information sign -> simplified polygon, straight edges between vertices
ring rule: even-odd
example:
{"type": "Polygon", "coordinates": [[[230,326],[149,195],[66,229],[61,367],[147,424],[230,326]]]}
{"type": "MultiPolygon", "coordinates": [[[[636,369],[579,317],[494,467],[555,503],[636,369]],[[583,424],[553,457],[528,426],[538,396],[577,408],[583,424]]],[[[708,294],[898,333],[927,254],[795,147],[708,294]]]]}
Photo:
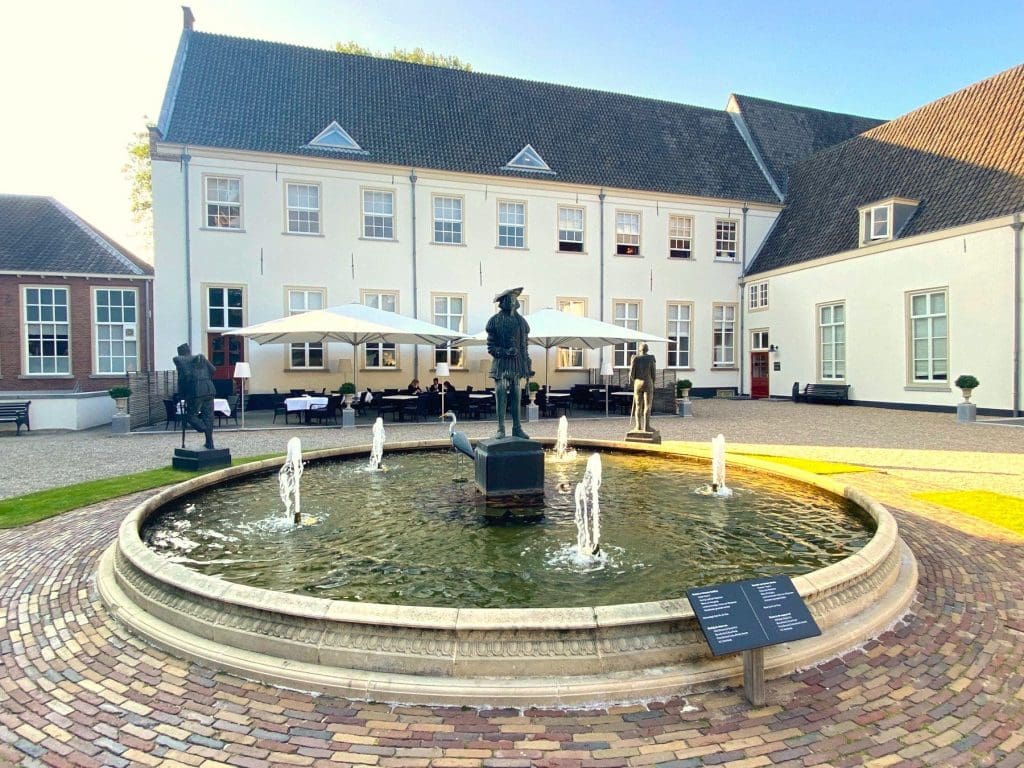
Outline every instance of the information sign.
{"type": "Polygon", "coordinates": [[[820,635],[821,631],[788,576],[775,576],[731,583],[688,589],[686,593],[704,635],[714,656],[718,656],[820,635]]]}

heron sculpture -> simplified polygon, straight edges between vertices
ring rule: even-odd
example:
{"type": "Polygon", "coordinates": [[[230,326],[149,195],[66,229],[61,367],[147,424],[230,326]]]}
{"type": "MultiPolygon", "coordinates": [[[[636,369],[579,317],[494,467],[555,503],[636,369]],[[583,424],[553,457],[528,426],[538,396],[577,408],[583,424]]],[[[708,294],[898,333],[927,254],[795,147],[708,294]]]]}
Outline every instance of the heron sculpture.
{"type": "Polygon", "coordinates": [[[451,416],[451,421],[449,425],[449,433],[451,444],[456,450],[472,459],[475,459],[475,451],[468,438],[464,432],[456,431],[457,418],[454,412],[448,410],[439,418],[444,419],[451,416]]]}

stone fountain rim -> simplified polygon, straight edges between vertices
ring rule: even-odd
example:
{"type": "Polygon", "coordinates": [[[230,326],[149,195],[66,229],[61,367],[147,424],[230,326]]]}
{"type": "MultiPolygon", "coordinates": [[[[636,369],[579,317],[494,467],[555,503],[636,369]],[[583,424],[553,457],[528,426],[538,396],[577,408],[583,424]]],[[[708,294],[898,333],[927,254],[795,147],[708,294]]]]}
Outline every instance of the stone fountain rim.
{"type": "MultiPolygon", "coordinates": [[[[150,515],[168,502],[210,486],[279,468],[285,458],[274,457],[205,474],[163,489],[134,508],[120,525],[116,545],[133,566],[169,587],[246,609],[266,610],[296,618],[406,627],[417,629],[469,630],[490,629],[582,629],[691,619],[695,616],[686,597],[656,601],[594,606],[522,608],[453,608],[360,602],[305,596],[238,584],[207,576],[159,556],[141,541],[140,530],[150,515]]],[[[826,477],[760,459],[730,454],[730,465],[787,478],[807,484],[838,497],[850,499],[873,518],[877,529],[867,544],[844,559],[818,570],[792,577],[795,588],[808,604],[840,587],[843,583],[865,577],[899,544],[897,523],[885,508],[865,494],[826,477]]],[[[573,439],[573,448],[609,449],[619,452],[655,453],[695,460],[710,459],[711,451],[666,445],[636,445],[617,441],[573,439]]],[[[314,450],[303,454],[305,460],[314,461],[367,454],[367,445],[314,450]]],[[[448,447],[448,440],[389,442],[389,451],[427,450],[448,447]]],[[[547,438],[537,441],[551,446],[555,439],[547,438]]]]}

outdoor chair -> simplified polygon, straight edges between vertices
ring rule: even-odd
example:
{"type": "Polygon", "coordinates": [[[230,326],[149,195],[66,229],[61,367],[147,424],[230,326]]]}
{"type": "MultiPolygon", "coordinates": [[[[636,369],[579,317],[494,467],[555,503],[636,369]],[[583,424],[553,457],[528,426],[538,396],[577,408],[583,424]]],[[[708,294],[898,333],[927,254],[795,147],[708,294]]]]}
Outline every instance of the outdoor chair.
{"type": "Polygon", "coordinates": [[[183,414],[179,413],[177,409],[177,399],[163,399],[165,410],[166,421],[165,424],[165,430],[173,424],[175,430],[180,426],[183,419],[183,414]]]}
{"type": "Polygon", "coordinates": [[[272,423],[276,423],[276,419],[278,415],[283,415],[285,419],[285,423],[288,424],[288,411],[285,402],[285,397],[279,393],[276,387],[274,389],[274,414],[272,423]]]}
{"type": "Polygon", "coordinates": [[[333,419],[334,423],[338,425],[338,412],[342,403],[342,395],[333,394],[328,397],[328,402],[323,406],[310,408],[309,413],[310,418],[315,419],[320,423],[324,424],[329,420],[333,419]]]}
{"type": "Polygon", "coordinates": [[[419,393],[415,401],[407,401],[402,407],[399,413],[399,419],[404,420],[405,416],[409,416],[414,420],[418,422],[421,418],[425,419],[429,417],[432,403],[432,396],[436,396],[436,393],[419,393]]]}
{"type": "Polygon", "coordinates": [[[215,415],[217,419],[217,426],[220,427],[223,421],[233,419],[237,427],[238,423],[238,415],[240,407],[240,395],[234,395],[227,400],[232,413],[226,414],[215,410],[215,415]]]}

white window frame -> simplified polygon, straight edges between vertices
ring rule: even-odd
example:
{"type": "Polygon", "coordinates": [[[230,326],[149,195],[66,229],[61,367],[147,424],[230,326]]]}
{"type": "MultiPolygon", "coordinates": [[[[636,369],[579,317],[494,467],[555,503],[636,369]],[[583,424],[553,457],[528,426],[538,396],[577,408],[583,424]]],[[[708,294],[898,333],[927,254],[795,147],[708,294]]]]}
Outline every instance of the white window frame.
{"type": "MultiPolygon", "coordinates": [[[[306,342],[302,343],[289,343],[287,364],[288,370],[326,370],[328,363],[325,345],[321,342],[306,342]],[[319,364],[312,362],[317,355],[320,360],[319,364]]],[[[286,311],[289,316],[326,308],[326,290],[322,288],[288,287],[285,289],[286,311]],[[294,297],[300,299],[298,307],[293,301],[294,297]],[[311,297],[319,297],[316,301],[310,301],[311,297]]]]}
{"type": "Polygon", "coordinates": [[[24,375],[33,377],[68,376],[72,374],[71,325],[71,288],[67,285],[21,285],[22,315],[22,338],[24,346],[23,371],[24,375]],[[39,347],[39,354],[31,355],[33,343],[39,347]],[[31,370],[33,361],[38,361],[38,370],[31,370]],[[46,291],[50,291],[49,300],[44,302],[46,291]],[[30,292],[35,292],[34,301],[30,302],[30,292]],[[38,340],[32,343],[33,329],[38,340]],[[62,295],[63,301],[58,301],[58,292],[62,295]],[[63,348],[64,354],[57,354],[63,348]],[[52,350],[45,354],[47,348],[52,350]],[[47,365],[48,360],[53,366],[47,365]]]}
{"type": "Polygon", "coordinates": [[[667,369],[692,369],[692,342],[695,337],[693,333],[694,305],[690,302],[667,302],[666,309],[666,336],[669,340],[667,347],[667,369]],[[680,349],[678,339],[686,339],[685,349],[680,349]],[[686,317],[682,317],[684,309],[686,317]]]}
{"type": "MultiPolygon", "coordinates": [[[[368,370],[397,370],[399,366],[399,348],[395,343],[389,342],[363,344],[362,368],[368,370]],[[378,364],[370,365],[370,353],[375,351],[378,364]],[[392,364],[386,363],[390,359],[392,364]]],[[[363,289],[360,293],[360,302],[364,305],[395,312],[399,312],[399,291],[393,290],[381,290],[363,289]],[[388,308],[386,304],[393,304],[393,309],[388,308]]]]}
{"type": "Polygon", "coordinates": [[[715,256],[715,261],[735,262],[739,253],[738,228],[738,221],[731,219],[716,219],[715,256]]]}
{"type": "Polygon", "coordinates": [[[557,207],[558,223],[558,252],[563,253],[581,253],[585,251],[585,235],[586,213],[585,208],[581,206],[567,206],[561,205],[557,207]]]}
{"type": "Polygon", "coordinates": [[[950,383],[949,374],[949,288],[935,288],[906,293],[907,309],[908,381],[910,385],[921,385],[948,388],[950,383]],[[925,313],[916,313],[915,299],[921,297],[925,300],[925,313]],[[924,376],[918,376],[918,361],[925,361],[927,370],[924,376]],[[942,311],[936,311],[933,306],[934,298],[942,296],[942,311]],[[924,356],[920,356],[919,342],[926,344],[927,348],[924,356]]]}
{"type": "Polygon", "coordinates": [[[238,176],[214,175],[203,175],[204,228],[211,230],[242,231],[243,191],[242,178],[238,176]],[[237,194],[231,195],[231,186],[236,186],[237,194]],[[211,191],[211,182],[216,184],[215,188],[211,191]]]}
{"type": "Polygon", "coordinates": [[[204,324],[207,331],[224,331],[245,326],[246,304],[246,294],[244,286],[225,284],[203,284],[204,308],[204,324]],[[211,322],[213,312],[215,307],[224,313],[223,319],[228,324],[216,325],[211,322]],[[240,308],[231,307],[229,301],[230,292],[238,290],[241,300],[240,308]],[[211,299],[211,291],[220,291],[224,303],[215,305],[211,299]],[[239,316],[237,322],[232,322],[233,312],[239,316]]]}
{"type": "Polygon", "coordinates": [[[432,238],[432,243],[440,245],[464,245],[464,220],[465,202],[463,196],[434,194],[431,203],[433,221],[432,238]],[[439,203],[442,209],[439,216],[439,203]],[[455,209],[457,204],[457,216],[455,209]]]}
{"type": "MultiPolygon", "coordinates": [[[[466,294],[454,293],[431,293],[431,314],[433,323],[455,331],[464,333],[468,316],[468,298],[466,294]],[[453,313],[451,306],[453,298],[462,302],[462,313],[453,313]],[[439,314],[437,301],[442,299],[445,303],[444,311],[439,314]]],[[[465,351],[463,347],[450,344],[435,345],[434,356],[434,364],[441,362],[447,362],[452,369],[464,369],[466,361],[465,351]]]]}
{"type": "Polygon", "coordinates": [[[319,183],[311,182],[294,181],[285,183],[285,231],[289,234],[293,234],[305,236],[316,236],[322,234],[322,218],[321,214],[322,202],[322,191],[319,183]],[[304,200],[300,198],[293,205],[292,198],[292,191],[300,192],[300,187],[315,191],[315,206],[310,204],[308,197],[304,200]]]}
{"type": "Polygon", "coordinates": [[[669,258],[683,260],[690,260],[693,256],[693,239],[694,221],[692,216],[672,214],[669,218],[669,238],[668,242],[669,258]]]}
{"type": "Polygon", "coordinates": [[[122,286],[111,286],[107,287],[92,287],[92,318],[94,346],[93,351],[93,372],[98,375],[126,375],[129,370],[137,371],[139,362],[138,349],[139,311],[138,300],[139,292],[137,288],[122,286]],[[123,299],[125,294],[132,294],[131,312],[126,311],[127,306],[123,302],[119,305],[109,302],[109,294],[114,292],[121,293],[123,299]],[[108,294],[106,321],[100,318],[101,311],[100,296],[104,293],[108,294]],[[120,354],[112,354],[116,348],[120,348],[120,354]],[[104,370],[104,359],[108,360],[108,365],[104,370]],[[104,341],[108,347],[104,355],[104,341]],[[105,330],[108,338],[102,338],[105,330]]]}
{"type": "MultiPolygon", "coordinates": [[[[614,325],[638,331],[642,326],[642,301],[634,299],[615,299],[612,303],[612,321],[614,325]],[[636,308],[632,313],[631,308],[636,308]]],[[[634,342],[627,342],[620,344],[614,345],[613,358],[613,366],[620,369],[629,368],[633,356],[637,354],[638,343],[634,342]]]]}
{"type": "Polygon", "coordinates": [[[737,305],[733,303],[715,302],[712,306],[712,369],[733,369],[737,367],[736,356],[736,333],[737,305]]]}
{"type": "Polygon", "coordinates": [[[497,204],[497,247],[522,250],[527,248],[527,201],[513,200],[498,199],[497,204]],[[516,212],[517,207],[522,210],[516,212]]]}
{"type": "Polygon", "coordinates": [[[360,197],[361,201],[362,221],[362,239],[385,241],[396,241],[395,212],[395,195],[394,190],[375,188],[362,188],[360,197]],[[387,200],[387,207],[380,206],[387,200]]]}
{"type": "MultiPolygon", "coordinates": [[[[556,370],[581,370],[585,368],[584,348],[566,347],[558,347],[556,354],[556,370]]],[[[578,297],[557,297],[556,302],[556,309],[576,316],[586,318],[588,310],[586,298],[578,297]]]]}
{"type": "Polygon", "coordinates": [[[846,330],[847,316],[845,302],[840,301],[817,304],[816,310],[818,345],[818,381],[825,382],[846,381],[846,330]],[[837,320],[837,309],[842,316],[837,320]]]}
{"type": "Polygon", "coordinates": [[[762,352],[770,350],[769,333],[769,329],[753,329],[750,333],[751,344],[750,348],[752,352],[762,352]]]}
{"type": "Polygon", "coordinates": [[[761,311],[765,310],[769,307],[768,298],[768,281],[747,284],[748,302],[748,309],[751,311],[761,311]]]}
{"type": "Polygon", "coordinates": [[[891,203],[872,205],[862,209],[861,222],[861,243],[870,244],[892,240],[894,235],[892,230],[894,211],[891,203]]]}
{"type": "Polygon", "coordinates": [[[628,210],[615,210],[615,235],[616,255],[625,256],[641,256],[642,216],[641,212],[628,210]]]}

